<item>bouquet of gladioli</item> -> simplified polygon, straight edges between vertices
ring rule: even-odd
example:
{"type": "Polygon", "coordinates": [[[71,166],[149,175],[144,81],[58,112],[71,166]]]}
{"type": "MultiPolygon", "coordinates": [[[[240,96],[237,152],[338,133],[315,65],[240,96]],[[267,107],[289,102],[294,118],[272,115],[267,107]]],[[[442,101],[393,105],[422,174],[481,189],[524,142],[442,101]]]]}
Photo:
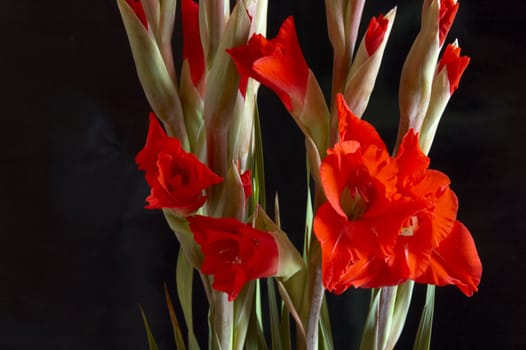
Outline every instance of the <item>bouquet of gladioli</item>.
{"type": "MultiPolygon", "coordinates": [[[[161,210],[180,244],[176,278],[177,292],[188,334],[184,337],[168,292],[166,296],[178,349],[197,349],[201,346],[194,333],[192,302],[192,277],[198,272],[209,303],[209,349],[268,348],[263,329],[269,326],[272,349],[333,349],[325,290],[339,295],[351,287],[371,289],[371,300],[361,342],[361,349],[393,349],[401,333],[411,301],[414,282],[428,284],[425,304],[415,342],[415,349],[427,349],[430,345],[435,286],[455,285],[468,297],[476,291],[483,271],[471,233],[457,218],[458,201],[446,174],[429,168],[428,156],[441,116],[470,59],[461,55],[457,41],[442,48],[459,6],[455,0],[423,0],[421,26],[403,66],[399,90],[400,120],[396,148],[391,154],[373,126],[361,118],[367,107],[396,14],[396,8],[372,18],[359,45],[357,39],[365,0],[325,0],[328,36],[333,48],[333,73],[331,99],[327,102],[316,78],[302,54],[292,16],[285,20],[274,39],[265,38],[268,0],[237,0],[233,6],[225,0],[179,1],[183,35],[182,62],[178,75],[173,60],[172,39],[177,0],[117,0],[136,65],[138,76],[152,110],[146,144],[135,159],[151,190],[146,208],[161,210]],[[267,212],[260,120],[265,122],[257,107],[257,92],[261,84],[275,92],[304,135],[308,184],[303,248],[295,247],[280,226],[280,216],[287,215],[287,208],[280,208],[277,195],[273,203],[273,218],[267,212]],[[268,306],[268,317],[263,317],[262,303],[268,306]],[[268,300],[263,303],[261,289],[265,287],[268,300]]],[[[151,350],[158,347],[143,313],[151,350]]]]}

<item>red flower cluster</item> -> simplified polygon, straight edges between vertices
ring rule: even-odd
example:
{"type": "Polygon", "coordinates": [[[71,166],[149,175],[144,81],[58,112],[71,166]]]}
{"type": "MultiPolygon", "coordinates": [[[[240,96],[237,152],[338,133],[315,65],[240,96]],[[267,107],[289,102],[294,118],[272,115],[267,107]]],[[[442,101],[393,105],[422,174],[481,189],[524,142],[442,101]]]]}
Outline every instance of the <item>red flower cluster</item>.
{"type": "Polygon", "coordinates": [[[279,253],[278,246],[274,238],[270,233],[258,230],[235,219],[229,218],[214,218],[196,215],[187,217],[192,232],[196,241],[201,247],[204,257],[201,271],[206,274],[214,275],[213,288],[227,293],[230,302],[235,299],[246,282],[256,279],[275,275],[278,271],[279,253]]]}
{"type": "Polygon", "coordinates": [[[466,295],[471,296],[477,289],[482,269],[473,240],[468,230],[456,220],[458,204],[455,194],[449,187],[450,181],[446,175],[438,171],[428,169],[429,159],[420,149],[417,136],[411,129],[406,135],[396,156],[391,157],[374,127],[356,117],[347,107],[341,95],[338,99],[339,127],[339,142],[330,149],[320,168],[321,181],[328,201],[319,208],[314,219],[314,230],[322,248],[322,268],[324,285],[329,290],[340,294],[350,286],[372,288],[400,284],[410,279],[423,283],[439,285],[454,284],[466,295]]]}
{"type": "Polygon", "coordinates": [[[179,141],[175,138],[167,136],[153,113],[149,117],[150,122],[146,144],[135,158],[140,170],[145,170],[146,180],[152,191],[147,199],[149,204],[147,208],[154,209],[169,208],[181,215],[191,214],[201,207],[207,201],[203,191],[212,185],[222,182],[223,179],[198,160],[196,156],[183,150],[179,141]]]}

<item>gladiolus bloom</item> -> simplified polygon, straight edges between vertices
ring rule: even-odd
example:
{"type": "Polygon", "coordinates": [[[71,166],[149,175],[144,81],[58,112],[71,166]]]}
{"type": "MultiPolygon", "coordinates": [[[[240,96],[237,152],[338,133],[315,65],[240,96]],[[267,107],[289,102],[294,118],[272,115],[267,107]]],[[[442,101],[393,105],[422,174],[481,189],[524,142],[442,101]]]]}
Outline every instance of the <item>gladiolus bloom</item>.
{"type": "Polygon", "coordinates": [[[213,172],[192,154],[184,151],[179,140],[175,138],[167,136],[153,113],[149,116],[150,122],[146,144],[136,157],[136,162],[140,170],[144,170],[146,180],[151,189],[151,193],[147,198],[148,203],[147,208],[152,209],[169,208],[181,215],[187,215],[194,212],[202,206],[206,200],[204,190],[213,185],[222,182],[222,178],[213,172]]]}
{"type": "Polygon", "coordinates": [[[410,202],[398,195],[396,190],[398,167],[394,159],[390,157],[384,144],[373,126],[354,115],[346,106],[343,97],[339,94],[338,99],[339,127],[340,140],[333,148],[328,150],[328,155],[323,159],[320,169],[321,180],[328,202],[319,207],[314,220],[314,232],[321,244],[323,281],[326,288],[337,293],[343,292],[351,285],[358,287],[368,287],[385,285],[386,279],[374,282],[357,276],[368,268],[363,265],[369,261],[382,260],[390,252],[393,243],[407,218],[423,205],[418,201],[410,202]]]}
{"type": "Polygon", "coordinates": [[[182,0],[181,5],[182,28],[183,36],[183,59],[188,60],[193,85],[197,87],[204,73],[205,69],[204,54],[199,31],[199,22],[198,13],[199,9],[198,4],[191,0],[182,0]]]}
{"type": "Polygon", "coordinates": [[[314,219],[314,232],[320,242],[322,250],[322,268],[324,287],[339,294],[350,286],[374,288],[400,284],[410,279],[418,282],[439,285],[454,284],[468,297],[476,291],[482,269],[471,234],[456,219],[458,204],[455,194],[449,187],[449,178],[441,172],[428,169],[430,159],[420,150],[417,134],[411,129],[405,136],[396,157],[389,157],[382,141],[372,126],[353,115],[339,95],[338,102],[340,141],[329,151],[320,168],[321,181],[328,201],[319,208],[314,219]]]}
{"type": "Polygon", "coordinates": [[[200,245],[204,258],[201,268],[201,272],[214,276],[212,287],[217,290],[227,293],[229,301],[234,300],[247,282],[256,279],[276,275],[278,271],[279,255],[278,246],[274,238],[270,233],[258,230],[235,219],[229,218],[214,218],[197,215],[187,217],[192,232],[196,241],[200,245]]]}
{"type": "Polygon", "coordinates": [[[278,95],[290,113],[296,106],[302,106],[307,89],[309,69],[299,45],[293,18],[289,16],[283,23],[277,35],[274,39],[269,40],[260,34],[254,34],[250,39],[247,45],[234,48],[227,50],[235,62],[242,81],[252,77],[271,89],[278,95]]]}
{"type": "Polygon", "coordinates": [[[126,0],[127,4],[132,8],[137,17],[146,29],[148,29],[148,24],[144,9],[140,0],[126,0]]]}
{"type": "Polygon", "coordinates": [[[367,30],[365,37],[365,45],[367,52],[370,56],[373,54],[382,42],[385,34],[387,30],[389,23],[388,19],[387,19],[381,14],[377,17],[372,17],[367,30]]]}
{"type": "Polygon", "coordinates": [[[470,58],[466,56],[460,56],[461,50],[459,46],[453,44],[449,44],[446,48],[441,59],[440,59],[439,63],[438,72],[442,71],[442,69],[446,68],[449,82],[450,92],[451,96],[458,87],[460,79],[468,64],[469,64],[470,58]]]}

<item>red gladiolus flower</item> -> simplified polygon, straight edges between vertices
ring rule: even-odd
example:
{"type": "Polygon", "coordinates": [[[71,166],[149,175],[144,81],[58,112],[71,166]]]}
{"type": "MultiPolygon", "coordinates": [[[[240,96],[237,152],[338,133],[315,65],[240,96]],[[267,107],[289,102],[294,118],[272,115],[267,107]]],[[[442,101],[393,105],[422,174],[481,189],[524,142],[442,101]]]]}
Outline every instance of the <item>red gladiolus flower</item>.
{"type": "Polygon", "coordinates": [[[458,88],[459,82],[462,75],[470,61],[470,58],[466,56],[460,56],[461,50],[459,46],[453,44],[449,44],[446,48],[444,52],[442,57],[439,62],[439,66],[438,70],[441,71],[444,67],[447,69],[447,73],[449,82],[450,92],[450,96],[458,88]]]}
{"type": "Polygon", "coordinates": [[[204,258],[201,268],[202,273],[214,275],[213,288],[228,294],[229,301],[234,300],[247,282],[256,279],[275,275],[278,271],[279,253],[277,244],[274,238],[270,233],[258,230],[235,219],[229,218],[214,218],[198,215],[187,217],[192,232],[196,241],[200,245],[204,258]]]}
{"type": "Polygon", "coordinates": [[[145,170],[146,180],[151,189],[151,193],[147,198],[148,203],[147,208],[151,209],[170,208],[182,215],[187,215],[195,211],[203,205],[206,200],[204,190],[214,184],[221,183],[223,179],[198,160],[192,153],[188,153],[183,150],[179,141],[175,138],[167,136],[154,114],[150,113],[150,124],[146,144],[136,157],[136,162],[140,170],[145,170]]]}
{"type": "Polygon", "coordinates": [[[469,297],[477,289],[482,269],[474,243],[468,230],[455,219],[459,203],[454,193],[449,187],[449,178],[441,172],[428,169],[429,159],[420,149],[417,136],[412,129],[405,136],[396,157],[389,157],[382,141],[372,126],[356,117],[347,108],[340,95],[338,101],[340,141],[329,152],[320,167],[321,180],[328,202],[319,207],[314,220],[314,232],[320,242],[322,251],[322,269],[324,286],[329,290],[340,294],[350,286],[370,288],[397,285],[411,279],[418,282],[439,285],[454,284],[469,297]]]}
{"type": "MultiPolygon", "coordinates": [[[[319,208],[314,219],[314,232],[320,242],[322,250],[322,268],[324,285],[329,290],[340,293],[346,290],[350,285],[370,287],[373,282],[381,286],[392,282],[384,279],[371,282],[358,276],[368,269],[363,264],[372,261],[383,261],[384,257],[390,253],[395,240],[407,217],[418,210],[423,204],[419,201],[408,201],[396,193],[398,167],[394,159],[390,157],[384,144],[374,128],[368,123],[355,116],[346,106],[341,94],[338,101],[340,141],[329,151],[320,168],[321,181],[328,201],[319,208]]],[[[376,272],[371,270],[370,275],[376,277],[376,272]]]]}
{"type": "MultiPolygon", "coordinates": [[[[293,111],[295,106],[302,106],[306,92],[309,70],[298,42],[294,21],[292,17],[288,17],[283,23],[275,39],[268,40],[260,34],[254,34],[250,39],[247,45],[234,48],[227,50],[235,62],[242,81],[248,77],[256,79],[276,93],[289,111],[293,111]]],[[[240,86],[243,96],[246,91],[240,86]]]]}
{"type": "Polygon", "coordinates": [[[442,46],[449,31],[456,15],[459,5],[456,0],[440,0],[439,27],[439,45],[442,46]]]}
{"type": "Polygon", "coordinates": [[[389,21],[381,14],[377,17],[372,17],[367,30],[365,37],[365,47],[370,57],[376,50],[383,40],[388,27],[389,21]]]}
{"type": "Polygon", "coordinates": [[[144,26],[147,30],[148,28],[148,24],[144,9],[140,0],[126,0],[127,4],[131,7],[140,21],[144,26]]]}
{"type": "Polygon", "coordinates": [[[191,77],[194,87],[198,85],[204,73],[205,69],[204,55],[199,30],[199,20],[198,15],[199,9],[198,4],[191,0],[182,0],[181,5],[182,28],[183,36],[183,59],[187,59],[189,64],[191,77]]]}

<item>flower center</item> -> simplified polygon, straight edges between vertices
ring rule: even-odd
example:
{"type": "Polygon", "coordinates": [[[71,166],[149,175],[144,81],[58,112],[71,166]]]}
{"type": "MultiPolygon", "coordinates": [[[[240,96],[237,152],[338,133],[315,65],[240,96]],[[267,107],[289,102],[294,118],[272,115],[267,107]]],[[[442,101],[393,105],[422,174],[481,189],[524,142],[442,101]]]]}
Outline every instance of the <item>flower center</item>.
{"type": "Polygon", "coordinates": [[[343,210],[347,216],[349,220],[356,220],[360,218],[367,208],[367,203],[364,197],[357,187],[349,188],[351,187],[345,187],[341,194],[340,201],[341,206],[343,210]]]}
{"type": "Polygon", "coordinates": [[[418,218],[415,216],[411,216],[407,221],[408,226],[403,227],[400,232],[400,235],[409,237],[414,235],[419,226],[418,223],[418,218]]]}

